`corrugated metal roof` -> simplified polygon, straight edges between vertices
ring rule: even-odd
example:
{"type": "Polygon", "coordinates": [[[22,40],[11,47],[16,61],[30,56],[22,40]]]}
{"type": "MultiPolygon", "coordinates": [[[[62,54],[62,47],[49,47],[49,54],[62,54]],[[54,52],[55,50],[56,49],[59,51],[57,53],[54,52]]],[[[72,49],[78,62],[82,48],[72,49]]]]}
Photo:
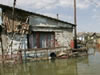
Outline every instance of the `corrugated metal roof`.
{"type": "MultiPolygon", "coordinates": [[[[54,20],[60,22],[67,24],[69,24],[73,26],[75,26],[77,25],[67,22],[54,18],[40,14],[32,12],[25,10],[17,8],[14,9],[17,11],[18,11],[30,14],[31,15],[35,15],[40,16],[54,20]]],[[[5,9],[9,9],[12,10],[12,7],[10,6],[5,5],[1,4],[0,3],[0,7],[5,9]]]]}

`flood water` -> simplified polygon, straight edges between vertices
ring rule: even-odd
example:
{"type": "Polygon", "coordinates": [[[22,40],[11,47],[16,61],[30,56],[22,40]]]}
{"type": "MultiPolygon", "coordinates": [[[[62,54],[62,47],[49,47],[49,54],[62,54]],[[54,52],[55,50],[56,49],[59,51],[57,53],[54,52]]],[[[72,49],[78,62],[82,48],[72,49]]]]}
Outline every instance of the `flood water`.
{"type": "Polygon", "coordinates": [[[44,61],[32,62],[24,64],[18,65],[18,64],[16,65],[12,64],[14,65],[8,64],[4,65],[0,65],[0,75],[100,75],[100,54],[99,49],[95,49],[91,48],[89,50],[89,55],[87,56],[75,58],[66,59],[62,59],[53,61],[44,61]]]}

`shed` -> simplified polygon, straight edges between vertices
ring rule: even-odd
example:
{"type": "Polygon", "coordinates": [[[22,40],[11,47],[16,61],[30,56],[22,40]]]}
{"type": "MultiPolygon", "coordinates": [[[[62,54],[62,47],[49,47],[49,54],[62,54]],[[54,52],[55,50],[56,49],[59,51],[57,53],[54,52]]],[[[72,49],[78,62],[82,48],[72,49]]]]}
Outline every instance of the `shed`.
{"type": "MultiPolygon", "coordinates": [[[[6,33],[6,38],[5,40],[9,42],[4,44],[10,45],[11,41],[12,28],[13,30],[14,28],[15,37],[14,35],[13,41],[14,39],[13,49],[18,49],[20,48],[25,49],[29,49],[46,48],[50,48],[63,47],[70,48],[70,43],[72,39],[73,41],[73,30],[76,25],[75,25],[71,23],[67,22],[54,18],[40,14],[35,13],[21,9],[17,8],[15,8],[14,21],[14,25],[11,24],[13,24],[12,21],[13,21],[12,18],[12,7],[5,5],[0,4],[0,24],[4,26],[6,30],[7,34],[6,33]],[[9,41],[10,39],[10,43],[9,41]]],[[[10,47],[6,47],[5,49],[9,48],[10,47]]]]}

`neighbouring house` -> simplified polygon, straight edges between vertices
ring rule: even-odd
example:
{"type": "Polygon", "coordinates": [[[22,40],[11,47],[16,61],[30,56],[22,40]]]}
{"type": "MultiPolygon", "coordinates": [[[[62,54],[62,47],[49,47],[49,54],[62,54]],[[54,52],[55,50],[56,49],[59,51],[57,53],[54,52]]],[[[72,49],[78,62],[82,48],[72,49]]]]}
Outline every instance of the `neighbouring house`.
{"type": "Polygon", "coordinates": [[[70,43],[72,39],[73,41],[73,30],[76,25],[54,18],[50,17],[35,13],[24,10],[17,8],[15,8],[15,11],[14,18],[13,20],[12,13],[12,7],[0,4],[0,24],[4,29],[4,33],[3,31],[1,35],[3,42],[2,40],[3,48],[6,51],[4,52],[9,52],[12,47],[12,50],[25,49],[39,49],[37,50],[41,49],[50,48],[48,49],[60,47],[65,47],[69,49],[70,49],[70,43]],[[12,39],[12,35],[13,33],[13,37],[12,39]],[[13,22],[14,19],[14,24],[13,22]]]}
{"type": "Polygon", "coordinates": [[[93,43],[95,44],[98,43],[96,44],[100,43],[99,39],[100,41],[100,33],[88,32],[79,32],[78,35],[77,39],[83,43],[91,43],[92,44],[93,43]]]}

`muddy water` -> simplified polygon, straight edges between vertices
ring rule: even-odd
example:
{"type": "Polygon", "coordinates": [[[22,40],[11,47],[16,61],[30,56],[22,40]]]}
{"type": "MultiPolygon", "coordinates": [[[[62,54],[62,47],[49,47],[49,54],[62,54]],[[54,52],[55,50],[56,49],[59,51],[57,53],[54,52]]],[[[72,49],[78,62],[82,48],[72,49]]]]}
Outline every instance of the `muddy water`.
{"type": "Polygon", "coordinates": [[[19,64],[15,65],[8,64],[4,65],[0,65],[0,75],[100,75],[100,53],[98,49],[96,49],[90,48],[89,51],[89,55],[87,56],[75,58],[68,59],[64,59],[52,61],[46,61],[32,62],[24,64],[18,65],[19,64]]]}

